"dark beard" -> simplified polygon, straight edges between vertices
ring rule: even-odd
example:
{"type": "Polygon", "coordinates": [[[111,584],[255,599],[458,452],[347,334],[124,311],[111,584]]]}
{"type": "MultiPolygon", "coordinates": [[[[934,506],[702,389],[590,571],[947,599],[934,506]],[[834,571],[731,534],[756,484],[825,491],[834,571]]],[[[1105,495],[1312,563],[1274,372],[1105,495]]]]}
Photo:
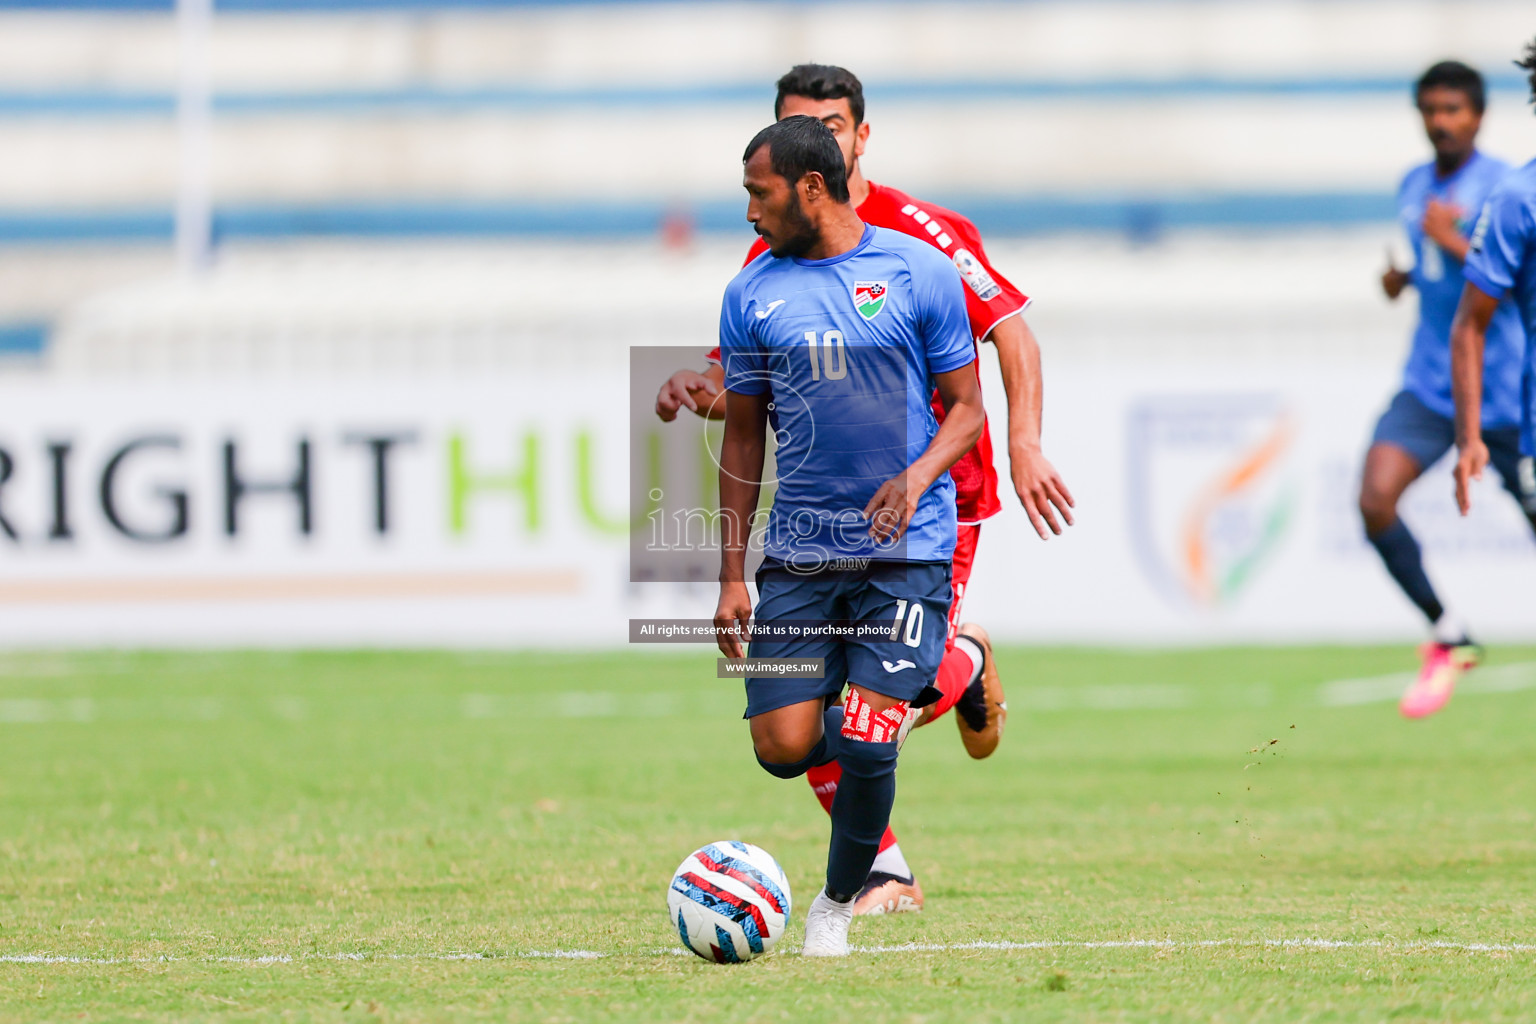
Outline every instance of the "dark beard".
{"type": "Polygon", "coordinates": [[[770,254],[776,258],[802,256],[814,246],[818,239],[814,226],[804,213],[797,192],[792,192],[790,206],[786,212],[785,223],[786,236],[776,245],[770,246],[770,254]]]}

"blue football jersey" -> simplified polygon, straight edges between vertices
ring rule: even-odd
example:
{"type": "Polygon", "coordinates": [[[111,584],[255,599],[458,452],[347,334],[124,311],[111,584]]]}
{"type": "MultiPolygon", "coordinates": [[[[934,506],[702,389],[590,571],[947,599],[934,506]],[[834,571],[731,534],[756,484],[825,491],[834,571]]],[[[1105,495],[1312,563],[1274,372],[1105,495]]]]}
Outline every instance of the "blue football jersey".
{"type": "MultiPolygon", "coordinates": [[[[1465,273],[1467,281],[1490,297],[1504,298],[1515,305],[1526,334],[1525,365],[1527,384],[1536,373],[1536,306],[1536,160],[1509,174],[1488,199],[1473,235],[1465,273]]],[[[1536,408],[1532,408],[1532,397],[1527,395],[1522,422],[1522,450],[1527,454],[1536,454],[1536,408]]],[[[1487,344],[1494,344],[1491,327],[1487,344]]]]}
{"type": "MultiPolygon", "coordinates": [[[[1420,312],[1404,374],[1403,388],[1418,397],[1430,410],[1449,418],[1454,412],[1450,373],[1450,329],[1464,285],[1463,265],[1423,233],[1421,223],[1430,198],[1462,208],[1457,227],[1463,235],[1469,235],[1488,196],[1510,170],[1506,163],[1477,151],[1451,176],[1439,179],[1433,162],[1414,168],[1405,178],[1398,193],[1398,211],[1416,260],[1410,276],[1419,296],[1420,312]]],[[[1512,426],[1520,421],[1524,336],[1518,312],[1510,302],[1500,306],[1488,331],[1484,374],[1483,425],[1488,428],[1512,426]]]]}
{"type": "Polygon", "coordinates": [[[945,472],[921,495],[908,531],[894,546],[872,541],[862,511],[882,483],[900,474],[924,452],[939,428],[929,404],[934,374],[952,371],[975,361],[962,281],[951,263],[934,246],[896,231],[867,226],[857,247],[839,256],[817,261],[763,254],[744,267],[725,291],[720,324],[721,357],[727,389],[741,394],[770,396],[769,416],[776,446],[773,484],[776,490],[763,546],[766,556],[807,568],[845,557],[947,562],[952,556],[956,534],[954,483],[945,472]]]}

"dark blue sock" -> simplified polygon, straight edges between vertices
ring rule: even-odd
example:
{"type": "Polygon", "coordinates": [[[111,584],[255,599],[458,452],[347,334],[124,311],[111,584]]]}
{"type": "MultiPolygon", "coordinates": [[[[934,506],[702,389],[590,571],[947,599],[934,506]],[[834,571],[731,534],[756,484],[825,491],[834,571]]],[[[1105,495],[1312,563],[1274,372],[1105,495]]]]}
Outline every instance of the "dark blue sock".
{"type": "Polygon", "coordinates": [[[1443,615],[1443,608],[1424,570],[1420,547],[1405,523],[1399,517],[1384,531],[1368,538],[1380,555],[1388,571],[1401,588],[1433,625],[1443,615]]]}
{"type": "MultiPolygon", "coordinates": [[[[888,824],[895,797],[895,776],[898,748],[896,742],[874,743],[840,737],[837,759],[842,767],[842,775],[832,806],[832,835],[828,854],[827,891],[835,897],[852,897],[858,894],[869,874],[888,824]]],[[[836,725],[840,732],[842,714],[838,707],[836,725]]]]}

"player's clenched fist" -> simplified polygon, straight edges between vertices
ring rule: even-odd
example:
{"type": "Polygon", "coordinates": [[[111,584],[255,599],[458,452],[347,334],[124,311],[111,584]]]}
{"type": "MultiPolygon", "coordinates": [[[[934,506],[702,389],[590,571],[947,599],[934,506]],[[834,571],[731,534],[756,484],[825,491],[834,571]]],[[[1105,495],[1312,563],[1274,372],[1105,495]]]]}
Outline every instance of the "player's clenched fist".
{"type": "Polygon", "coordinates": [[[1411,283],[1411,276],[1408,272],[1397,268],[1390,247],[1387,252],[1387,269],[1382,273],[1381,282],[1384,293],[1391,300],[1396,300],[1411,283]]]}
{"type": "Polygon", "coordinates": [[[746,637],[752,614],[752,603],[745,582],[721,583],[721,594],[713,621],[717,631],[717,644],[721,652],[728,658],[740,658],[744,656],[743,641],[746,637]]]}
{"type": "Polygon", "coordinates": [[[1461,233],[1458,223],[1465,214],[1460,207],[1450,203],[1444,203],[1432,197],[1426,201],[1420,230],[1444,249],[1454,252],[1465,240],[1461,233]]]}
{"type": "Polygon", "coordinates": [[[916,507],[909,499],[908,475],[904,473],[892,478],[881,485],[864,509],[863,515],[870,523],[869,534],[877,543],[893,544],[905,533],[916,511],[916,507]]]}

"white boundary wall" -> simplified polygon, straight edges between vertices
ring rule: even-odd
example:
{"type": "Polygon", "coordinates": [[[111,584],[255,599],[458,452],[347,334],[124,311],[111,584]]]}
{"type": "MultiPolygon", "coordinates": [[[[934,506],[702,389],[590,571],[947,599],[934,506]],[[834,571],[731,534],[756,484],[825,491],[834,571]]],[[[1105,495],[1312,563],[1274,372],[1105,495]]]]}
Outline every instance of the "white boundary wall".
{"type": "MultiPolygon", "coordinates": [[[[621,364],[589,373],[590,403],[565,402],[567,376],[549,370],[455,382],[266,384],[222,378],[188,386],[50,381],[0,384],[0,444],[13,462],[0,510],[19,540],[0,539],[0,644],[618,646],[628,617],[709,615],[713,588],[627,584],[623,529],[627,477],[627,383],[621,364]],[[229,497],[225,444],[235,444],[235,477],[250,484],[292,482],[308,441],[310,533],[300,530],[300,502],[292,490],[229,497]],[[375,449],[361,438],[396,438],[387,459],[387,532],[379,532],[375,449]]],[[[986,526],[967,613],[1006,639],[1156,643],[1414,637],[1416,620],[1363,541],[1353,509],[1354,472],[1379,402],[1392,388],[1391,374],[1355,366],[1322,374],[1270,366],[1197,372],[1186,366],[1130,365],[1104,372],[1069,367],[1052,376],[1051,453],[1079,499],[1078,526],[1042,545],[1010,497],[1008,512],[986,526]]],[[[1487,484],[1470,521],[1455,518],[1443,466],[1412,491],[1407,510],[1447,596],[1487,637],[1536,637],[1536,547],[1512,504],[1487,484]]],[[[698,420],[664,429],[699,430],[698,420]]]]}
{"type": "MultiPolygon", "coordinates": [[[[0,645],[149,644],[622,645],[628,617],[711,615],[713,587],[626,584],[628,346],[710,346],[721,292],[746,244],[723,241],[671,254],[649,246],[320,246],[237,250],[199,282],[162,278],[102,292],[64,317],[48,368],[0,375],[0,444],[14,463],[0,505],[19,542],[0,535],[0,645]],[[235,442],[238,477],[270,482],[294,475],[300,438],[310,441],[312,533],[300,534],[292,493],[240,498],[235,537],[227,534],[224,444],[235,442]],[[144,534],[168,529],[186,492],[186,535],[167,543],[129,539],[106,518],[101,497],[106,466],[132,439],[177,439],[124,456],[109,488],[119,520],[144,534]],[[389,533],[377,533],[373,449],[351,437],[407,437],[388,451],[389,533]],[[453,437],[467,474],[517,479],[500,490],[460,486],[463,526],[454,527],[453,437]],[[57,529],[54,460],[64,460],[65,528],[57,529]]],[[[1147,248],[1091,237],[996,245],[995,262],[1037,299],[1028,316],[1046,353],[1046,448],[1079,499],[1078,526],[1047,544],[1037,540],[1013,497],[985,530],[967,613],[1003,637],[1040,641],[1147,643],[1416,638],[1423,628],[1363,540],[1354,508],[1355,476],[1375,418],[1395,389],[1413,314],[1411,303],[1386,304],[1376,282],[1390,225],[1348,232],[1242,236],[1190,232],[1147,248]],[[1233,478],[1272,439],[1273,453],[1233,478]]],[[[1536,548],[1514,506],[1489,482],[1470,521],[1455,517],[1444,465],[1412,489],[1406,508],[1445,596],[1487,638],[1536,636],[1536,548]]],[[[1002,478],[1007,479],[1002,393],[990,348],[981,354],[1002,478]]],[[[656,430],[698,431],[693,419],[656,430]]]]}

